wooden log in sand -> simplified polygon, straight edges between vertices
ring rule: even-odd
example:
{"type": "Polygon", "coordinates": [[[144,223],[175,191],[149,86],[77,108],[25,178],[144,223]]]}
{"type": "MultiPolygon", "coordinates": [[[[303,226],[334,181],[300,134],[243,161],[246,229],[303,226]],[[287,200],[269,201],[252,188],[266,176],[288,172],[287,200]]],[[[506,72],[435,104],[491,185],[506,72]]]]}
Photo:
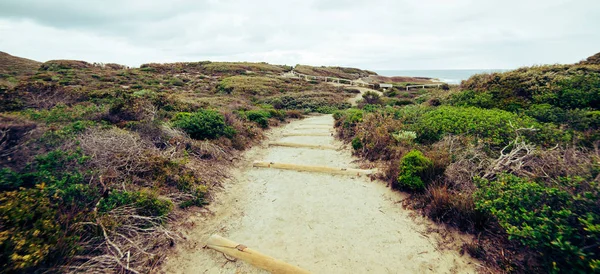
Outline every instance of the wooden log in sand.
{"type": "Polygon", "coordinates": [[[316,126],[299,126],[294,129],[333,129],[333,125],[329,126],[323,125],[320,125],[316,126]]]}
{"type": "Polygon", "coordinates": [[[333,123],[302,123],[304,124],[299,124],[299,126],[322,126],[333,127],[333,123]]]}
{"type": "Polygon", "coordinates": [[[217,235],[212,235],[208,240],[207,247],[216,250],[225,254],[242,260],[254,266],[268,271],[272,273],[310,273],[310,272],[285,262],[266,255],[243,245],[217,235]]]}
{"type": "Polygon", "coordinates": [[[297,136],[332,136],[332,133],[283,133],[282,136],[286,137],[297,136]]]}
{"type": "Polygon", "coordinates": [[[332,174],[347,175],[354,175],[356,176],[372,174],[376,171],[374,170],[369,170],[346,168],[342,168],[322,166],[300,165],[296,164],[278,163],[271,162],[255,161],[253,164],[254,167],[272,168],[289,170],[304,171],[326,173],[332,174]]]}
{"type": "Polygon", "coordinates": [[[300,148],[320,149],[323,150],[336,150],[337,148],[338,147],[327,145],[323,145],[305,144],[299,143],[279,142],[273,142],[269,143],[269,146],[279,146],[283,147],[300,148]]]}

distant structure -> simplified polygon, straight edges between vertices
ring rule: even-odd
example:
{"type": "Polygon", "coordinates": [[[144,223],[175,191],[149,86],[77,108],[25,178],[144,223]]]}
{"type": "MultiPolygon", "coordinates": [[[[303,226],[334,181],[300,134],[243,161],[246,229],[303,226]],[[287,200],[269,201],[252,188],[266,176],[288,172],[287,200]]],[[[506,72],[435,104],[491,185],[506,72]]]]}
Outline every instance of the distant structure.
{"type": "Polygon", "coordinates": [[[387,91],[387,89],[390,89],[394,86],[391,84],[379,84],[380,88],[381,88],[385,91],[387,91]]]}

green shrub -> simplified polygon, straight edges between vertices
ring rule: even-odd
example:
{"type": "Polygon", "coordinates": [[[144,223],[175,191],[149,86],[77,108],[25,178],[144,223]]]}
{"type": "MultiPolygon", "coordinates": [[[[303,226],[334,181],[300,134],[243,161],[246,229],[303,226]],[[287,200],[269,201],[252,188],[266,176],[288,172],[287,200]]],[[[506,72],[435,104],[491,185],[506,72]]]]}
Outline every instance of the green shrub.
{"type": "Polygon", "coordinates": [[[54,107],[48,110],[37,110],[29,109],[23,112],[31,119],[37,121],[43,121],[47,123],[70,122],[81,120],[89,120],[94,118],[94,116],[99,114],[105,111],[105,107],[92,104],[84,104],[76,105],[71,107],[61,104],[59,104],[54,107]]]}
{"type": "Polygon", "coordinates": [[[343,112],[339,112],[339,114],[334,116],[334,118],[339,117],[335,119],[341,119],[343,116],[342,126],[345,128],[349,128],[363,121],[363,111],[359,109],[349,109],[343,112]]]}
{"type": "Polygon", "coordinates": [[[269,111],[265,110],[251,110],[243,112],[243,113],[247,119],[256,123],[262,127],[263,128],[268,128],[269,126],[269,120],[267,119],[271,118],[271,114],[269,111]]]}
{"type": "Polygon", "coordinates": [[[289,87],[281,79],[276,78],[257,76],[251,76],[238,75],[225,78],[217,85],[217,91],[226,94],[238,94],[261,95],[268,95],[276,93],[283,87],[289,87]]]}
{"type": "Polygon", "coordinates": [[[200,140],[209,139],[215,139],[224,136],[230,138],[235,135],[235,130],[230,126],[225,123],[224,116],[218,112],[213,110],[200,110],[194,113],[188,113],[184,112],[176,114],[172,121],[174,126],[182,129],[189,134],[191,138],[200,140]]]}
{"type": "Polygon", "coordinates": [[[597,109],[600,104],[600,66],[574,65],[547,65],[543,66],[526,67],[502,73],[483,74],[475,75],[462,83],[461,88],[467,91],[457,94],[452,101],[457,105],[466,105],[487,108],[496,108],[516,112],[528,108],[533,104],[549,104],[563,109],[590,108],[597,109]]]}
{"type": "Polygon", "coordinates": [[[588,273],[598,271],[598,261],[600,257],[598,243],[600,239],[600,188],[597,182],[587,182],[581,178],[559,178],[559,184],[550,186],[512,175],[501,175],[495,180],[491,181],[480,179],[476,181],[478,188],[474,195],[476,208],[495,217],[511,239],[540,253],[540,257],[544,260],[548,269],[554,272],[588,273]]]}
{"type": "Polygon", "coordinates": [[[136,191],[132,192],[122,191],[113,191],[106,198],[102,199],[98,205],[98,211],[102,213],[110,211],[118,207],[129,205],[137,208],[139,214],[143,216],[164,216],[170,212],[173,206],[171,201],[158,198],[156,194],[145,192],[140,192],[136,191]]]}
{"type": "Polygon", "coordinates": [[[181,208],[186,208],[192,206],[196,206],[200,207],[209,203],[206,199],[206,195],[208,191],[207,187],[203,185],[198,187],[191,193],[192,197],[188,199],[183,201],[180,205],[181,208]]]}
{"type": "MultiPolygon", "coordinates": [[[[521,117],[516,114],[501,110],[491,110],[472,107],[457,107],[443,106],[435,109],[424,114],[415,126],[415,130],[418,134],[418,142],[434,142],[439,140],[445,135],[451,134],[456,135],[468,135],[478,137],[484,140],[494,146],[506,145],[516,137],[515,129],[533,127],[537,129],[544,127],[529,117],[521,117]]],[[[552,138],[541,133],[537,133],[536,139],[552,138]]]]}
{"type": "Polygon", "coordinates": [[[285,121],[287,114],[286,112],[282,110],[278,110],[274,109],[270,108],[272,109],[268,109],[268,111],[270,115],[271,118],[275,118],[279,120],[280,121],[285,121]]]}
{"type": "Polygon", "coordinates": [[[426,186],[426,177],[428,170],[432,168],[433,164],[431,160],[425,157],[420,151],[416,150],[412,150],[402,157],[400,161],[399,168],[398,185],[395,186],[401,189],[406,189],[414,191],[423,191],[426,186]]]}
{"type": "Polygon", "coordinates": [[[377,110],[381,108],[381,105],[380,105],[367,104],[362,107],[362,110],[368,113],[372,113],[377,111],[377,110]]]}
{"type": "Polygon", "coordinates": [[[68,151],[57,150],[37,156],[34,161],[28,165],[23,173],[16,173],[6,169],[2,169],[0,182],[4,191],[0,193],[0,248],[1,252],[0,257],[1,267],[12,272],[26,272],[31,268],[39,268],[47,264],[53,264],[75,254],[78,249],[74,244],[78,237],[69,234],[70,229],[69,225],[85,220],[98,197],[97,191],[85,181],[83,175],[78,169],[87,159],[80,151],[68,151]]]}
{"type": "Polygon", "coordinates": [[[0,238],[0,267],[8,273],[13,272],[21,272],[26,273],[42,266],[46,263],[64,256],[72,255],[75,248],[72,244],[76,237],[66,237],[64,230],[58,221],[58,213],[43,187],[31,189],[26,189],[18,191],[9,191],[0,193],[0,238]]]}
{"type": "Polygon", "coordinates": [[[381,104],[382,102],[379,93],[372,91],[368,91],[361,95],[365,103],[374,105],[375,104],[381,104]]]}
{"type": "Polygon", "coordinates": [[[327,114],[331,114],[339,110],[338,109],[338,108],[334,106],[319,106],[315,111],[319,113],[327,114]]]}
{"type": "Polygon", "coordinates": [[[352,140],[352,146],[354,150],[358,150],[362,148],[363,148],[363,146],[362,142],[359,137],[354,137],[352,140]]]}
{"type": "Polygon", "coordinates": [[[412,100],[408,99],[403,99],[391,98],[386,101],[386,105],[393,106],[404,106],[414,104],[414,103],[412,100]]]}
{"type": "Polygon", "coordinates": [[[20,178],[19,174],[10,169],[11,168],[4,168],[0,169],[0,191],[16,190],[17,189],[23,185],[22,179],[20,178]]]}

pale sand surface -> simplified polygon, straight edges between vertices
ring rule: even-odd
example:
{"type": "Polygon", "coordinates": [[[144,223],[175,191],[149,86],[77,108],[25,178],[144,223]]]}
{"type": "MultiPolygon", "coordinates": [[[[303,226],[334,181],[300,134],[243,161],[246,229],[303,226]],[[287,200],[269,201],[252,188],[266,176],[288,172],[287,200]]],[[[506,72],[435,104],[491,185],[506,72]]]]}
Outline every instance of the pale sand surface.
{"type": "MultiPolygon", "coordinates": [[[[329,145],[343,148],[342,143],[329,136],[280,137],[283,132],[293,132],[296,127],[305,127],[310,124],[334,124],[331,115],[323,115],[292,122],[285,126],[271,131],[265,143],[246,152],[240,167],[235,169],[233,177],[215,197],[215,201],[200,213],[183,222],[188,225],[182,231],[186,238],[167,259],[161,271],[165,273],[263,273],[242,261],[230,262],[220,253],[203,247],[208,237],[213,234],[217,234],[289,263],[299,266],[314,273],[475,273],[478,262],[467,255],[460,255],[457,250],[461,243],[458,235],[450,246],[442,249],[438,244],[440,235],[430,229],[440,229],[437,225],[402,208],[399,201],[406,198],[404,194],[388,189],[383,182],[372,181],[368,178],[260,168],[252,168],[254,160],[324,166],[357,168],[349,149],[331,150],[321,150],[301,148],[269,147],[264,144],[270,141],[277,141],[329,145]]],[[[328,128],[300,131],[303,132],[329,132],[328,128]]]]}

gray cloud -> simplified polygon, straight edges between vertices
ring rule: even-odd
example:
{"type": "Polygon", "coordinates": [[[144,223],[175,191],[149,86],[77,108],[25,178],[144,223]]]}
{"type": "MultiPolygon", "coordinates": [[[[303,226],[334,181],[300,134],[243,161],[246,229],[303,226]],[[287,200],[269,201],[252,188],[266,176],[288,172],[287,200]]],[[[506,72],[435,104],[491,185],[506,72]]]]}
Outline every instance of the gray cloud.
{"type": "Polygon", "coordinates": [[[568,1],[564,0],[500,0],[486,1],[464,0],[302,0],[283,1],[267,0],[246,1],[220,0],[180,0],[170,1],[148,0],[91,0],[87,1],[65,0],[2,0],[0,6],[0,50],[43,61],[49,59],[64,58],[103,62],[114,62],[136,65],[147,62],[158,62],[216,60],[264,61],[283,64],[350,65],[373,69],[484,68],[511,68],[530,64],[575,62],[600,50],[600,36],[596,34],[600,21],[600,2],[593,0],[568,1]]]}

